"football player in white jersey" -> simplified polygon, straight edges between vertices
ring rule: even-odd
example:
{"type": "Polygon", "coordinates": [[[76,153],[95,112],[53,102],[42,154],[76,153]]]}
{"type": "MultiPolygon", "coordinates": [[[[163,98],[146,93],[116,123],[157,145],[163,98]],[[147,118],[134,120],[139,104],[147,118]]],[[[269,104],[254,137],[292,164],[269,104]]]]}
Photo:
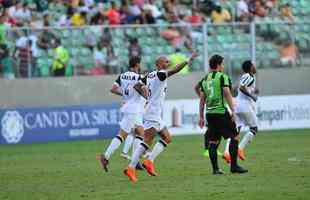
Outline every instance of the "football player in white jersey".
{"type": "MultiPolygon", "coordinates": [[[[245,147],[252,141],[256,134],[258,130],[255,103],[257,100],[257,96],[258,91],[256,87],[256,78],[255,80],[256,68],[255,66],[249,59],[242,64],[242,67],[244,74],[241,76],[239,85],[238,94],[236,98],[236,107],[235,111],[236,115],[236,122],[239,132],[242,127],[249,127],[249,131],[245,134],[239,144],[238,155],[241,160],[245,160],[245,156],[244,151],[245,147]]],[[[230,140],[228,139],[223,157],[228,163],[230,160],[229,150],[228,152],[230,140]]]]}
{"type": "Polygon", "coordinates": [[[139,57],[132,57],[129,61],[129,71],[121,74],[119,76],[113,85],[111,91],[114,94],[122,96],[123,100],[123,103],[120,110],[122,114],[122,118],[120,122],[120,130],[118,135],[114,138],[112,140],[110,144],[104,153],[100,155],[100,161],[103,168],[107,173],[108,167],[110,157],[114,152],[121,144],[130,132],[135,132],[136,136],[133,143],[133,149],[136,149],[143,140],[144,129],[143,126],[143,116],[144,108],[146,101],[148,91],[146,87],[140,87],[138,92],[135,87],[141,84],[141,75],[139,75],[141,58],[139,57]]]}
{"type": "Polygon", "coordinates": [[[156,70],[149,73],[146,81],[148,88],[148,101],[147,105],[145,109],[144,120],[144,141],[140,145],[134,152],[130,163],[124,171],[125,175],[133,182],[137,181],[135,166],[137,165],[142,154],[149,149],[152,144],[154,138],[157,132],[161,138],[154,146],[147,160],[144,160],[143,164],[148,173],[153,176],[157,175],[153,164],[154,160],[164,149],[171,141],[171,135],[164,123],[162,118],[163,108],[167,87],[167,78],[177,73],[181,70],[187,65],[191,64],[194,58],[198,57],[197,53],[193,53],[189,60],[181,63],[171,70],[167,70],[170,63],[169,59],[165,56],[160,56],[156,61],[156,70]]]}

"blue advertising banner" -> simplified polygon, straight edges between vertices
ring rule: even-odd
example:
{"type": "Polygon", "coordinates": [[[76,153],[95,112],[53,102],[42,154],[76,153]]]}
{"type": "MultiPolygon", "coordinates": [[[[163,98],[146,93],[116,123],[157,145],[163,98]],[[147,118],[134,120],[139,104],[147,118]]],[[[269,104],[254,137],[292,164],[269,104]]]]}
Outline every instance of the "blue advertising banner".
{"type": "Polygon", "coordinates": [[[75,106],[65,107],[43,108],[28,108],[6,109],[0,109],[1,131],[0,140],[0,144],[32,143],[56,141],[81,140],[104,138],[111,138],[115,136],[119,128],[120,115],[119,110],[120,105],[116,103],[112,104],[91,106],[75,106]]]}

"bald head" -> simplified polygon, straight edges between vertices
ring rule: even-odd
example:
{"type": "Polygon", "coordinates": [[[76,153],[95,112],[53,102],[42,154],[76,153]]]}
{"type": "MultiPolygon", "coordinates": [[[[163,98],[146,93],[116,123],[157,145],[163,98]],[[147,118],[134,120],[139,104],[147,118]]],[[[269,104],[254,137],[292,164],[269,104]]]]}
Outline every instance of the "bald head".
{"type": "Polygon", "coordinates": [[[156,65],[157,69],[161,70],[163,69],[167,69],[170,63],[170,61],[168,57],[163,55],[159,56],[156,60],[156,65]]]}

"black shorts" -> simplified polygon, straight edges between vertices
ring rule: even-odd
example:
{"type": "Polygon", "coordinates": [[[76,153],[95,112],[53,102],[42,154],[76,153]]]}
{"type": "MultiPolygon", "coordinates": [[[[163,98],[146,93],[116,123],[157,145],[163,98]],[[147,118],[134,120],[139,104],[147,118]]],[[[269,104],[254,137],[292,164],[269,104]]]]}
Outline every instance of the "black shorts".
{"type": "Polygon", "coordinates": [[[208,137],[210,141],[216,141],[220,140],[221,137],[224,137],[225,139],[229,138],[233,138],[238,135],[238,133],[235,122],[232,119],[229,113],[227,112],[224,114],[207,114],[208,130],[208,137]]]}

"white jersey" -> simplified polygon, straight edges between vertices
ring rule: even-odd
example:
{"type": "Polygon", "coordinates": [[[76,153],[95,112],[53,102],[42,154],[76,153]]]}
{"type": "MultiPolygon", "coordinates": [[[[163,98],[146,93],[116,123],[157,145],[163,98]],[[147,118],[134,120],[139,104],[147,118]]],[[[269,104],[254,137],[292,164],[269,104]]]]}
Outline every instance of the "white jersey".
{"type": "MultiPolygon", "coordinates": [[[[236,98],[237,100],[237,105],[236,112],[247,112],[250,110],[255,110],[255,103],[252,98],[246,95],[239,89],[238,90],[238,94],[236,98]]],[[[248,93],[250,94],[254,94],[255,88],[255,76],[252,75],[248,73],[246,73],[241,76],[239,85],[242,86],[244,86],[248,93]]]]}
{"type": "Polygon", "coordinates": [[[140,80],[141,82],[141,75],[131,71],[127,71],[127,72],[120,74],[114,84],[117,84],[121,89],[122,96],[123,98],[123,104],[120,110],[122,113],[131,114],[142,114],[144,110],[144,107],[146,102],[145,98],[140,95],[134,88],[134,84],[135,86],[140,80]]]}
{"type": "Polygon", "coordinates": [[[157,70],[152,72],[147,75],[147,80],[146,80],[149,91],[149,96],[147,105],[145,111],[144,118],[145,120],[156,121],[161,121],[162,119],[163,107],[166,94],[167,86],[167,72],[163,70],[159,71],[158,72],[157,70]]]}

